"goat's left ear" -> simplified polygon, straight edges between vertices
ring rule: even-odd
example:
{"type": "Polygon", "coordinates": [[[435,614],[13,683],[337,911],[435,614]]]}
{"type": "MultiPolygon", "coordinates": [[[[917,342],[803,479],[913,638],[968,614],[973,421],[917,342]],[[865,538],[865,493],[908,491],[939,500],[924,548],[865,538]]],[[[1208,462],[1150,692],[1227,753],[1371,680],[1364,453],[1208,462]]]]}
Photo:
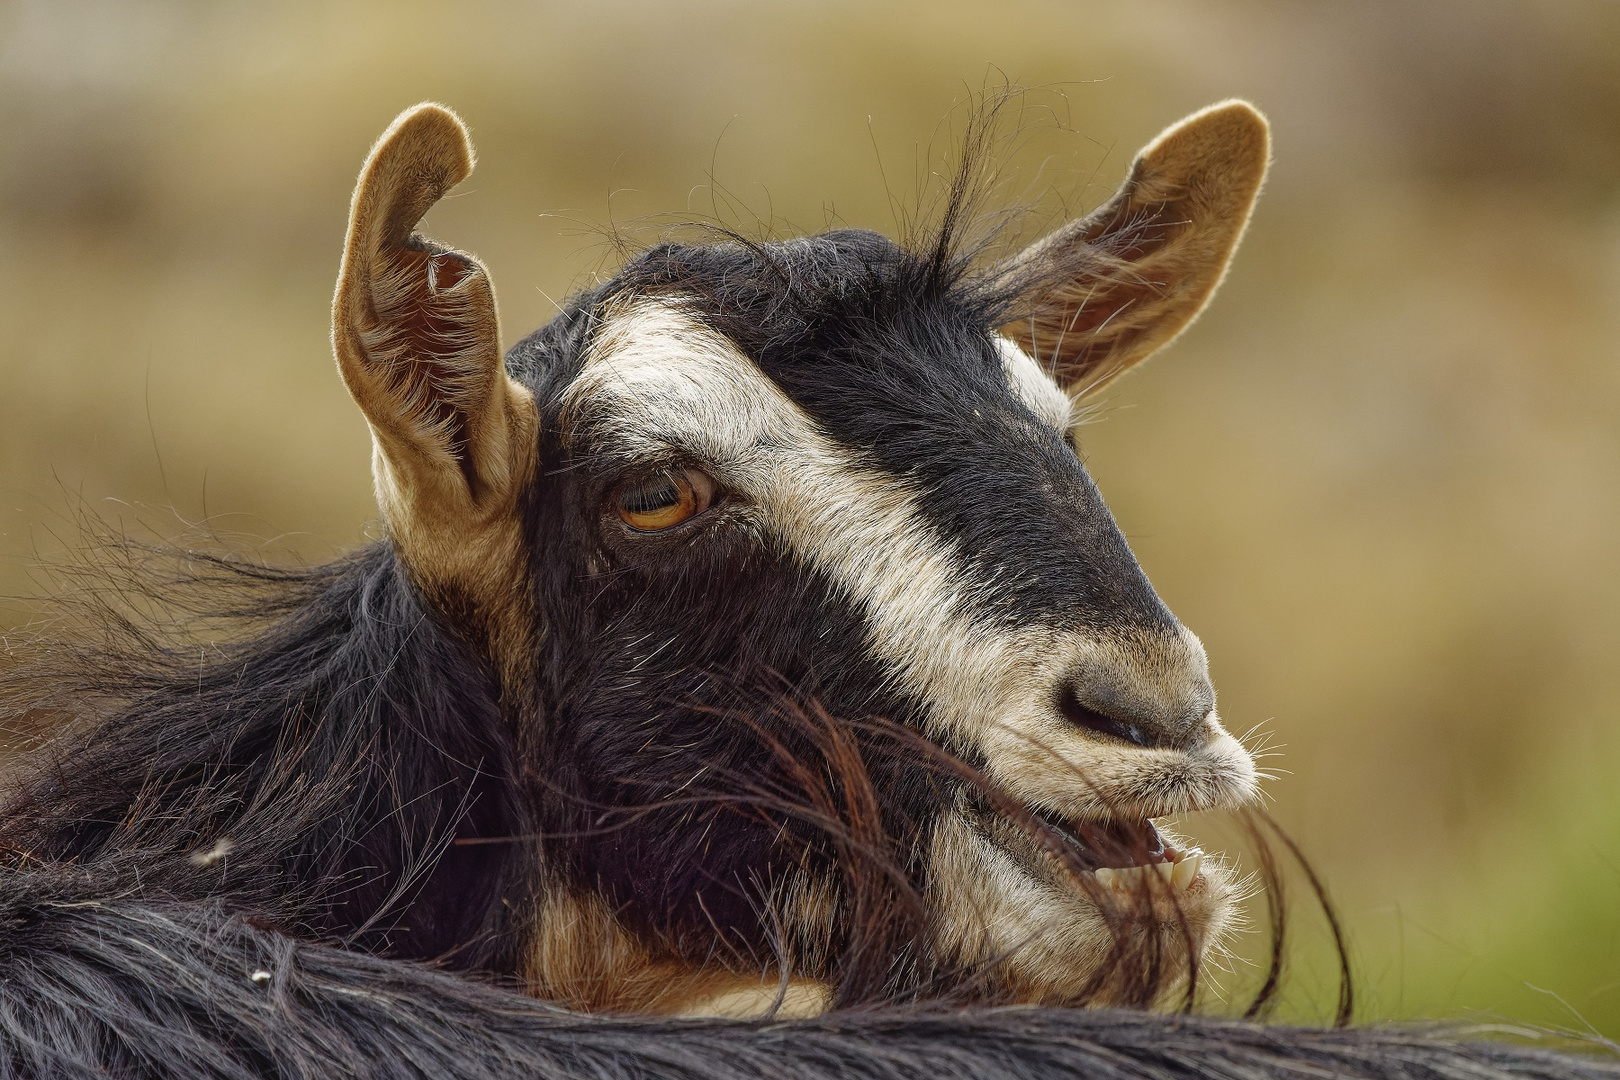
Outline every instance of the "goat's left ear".
{"type": "Polygon", "coordinates": [[[1268,165],[1267,121],[1248,103],[1232,101],[1212,106],[1173,125],[1140,152],[1125,183],[1110,201],[1083,219],[1065,225],[998,268],[997,275],[1020,295],[1012,319],[1000,331],[1022,346],[1076,398],[1096,391],[1172,340],[1200,312],[1215,289],[1244,230],[1268,165]]]}
{"type": "Polygon", "coordinates": [[[465,127],[451,111],[425,103],[402,113],[374,145],[354,192],[333,314],[334,351],[345,383],[368,421],[374,440],[373,468],[377,495],[389,534],[410,574],[438,603],[475,622],[489,622],[504,595],[518,591],[512,560],[521,558],[519,499],[534,475],[538,419],[531,394],[505,374],[495,300],[488,273],[474,257],[429,240],[413,230],[427,210],[473,170],[474,156],[465,127]]]}

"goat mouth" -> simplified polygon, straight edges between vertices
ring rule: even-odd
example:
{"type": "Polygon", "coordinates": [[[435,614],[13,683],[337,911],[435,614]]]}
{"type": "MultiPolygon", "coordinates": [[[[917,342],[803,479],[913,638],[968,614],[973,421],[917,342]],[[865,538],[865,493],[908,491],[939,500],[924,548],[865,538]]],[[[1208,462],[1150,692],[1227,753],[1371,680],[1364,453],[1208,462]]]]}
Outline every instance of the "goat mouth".
{"type": "Polygon", "coordinates": [[[1035,806],[1026,806],[1028,813],[1041,826],[1054,832],[1065,844],[1062,861],[1104,887],[1123,892],[1134,892],[1150,886],[1153,876],[1177,892],[1188,890],[1199,877],[1204,853],[1198,848],[1179,849],[1166,842],[1151,820],[1145,818],[1105,821],[1068,821],[1035,806]]]}

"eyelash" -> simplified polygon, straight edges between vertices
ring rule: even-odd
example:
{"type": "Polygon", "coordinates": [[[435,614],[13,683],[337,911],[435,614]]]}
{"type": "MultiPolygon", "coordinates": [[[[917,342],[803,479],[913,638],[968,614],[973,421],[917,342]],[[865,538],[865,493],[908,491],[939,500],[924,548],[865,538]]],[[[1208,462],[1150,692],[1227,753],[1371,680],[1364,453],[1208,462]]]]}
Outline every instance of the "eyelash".
{"type": "Polygon", "coordinates": [[[678,467],[663,470],[620,485],[609,495],[606,509],[611,510],[626,527],[635,533],[654,534],[667,531],[703,514],[716,503],[717,485],[706,473],[692,468],[678,467]]]}

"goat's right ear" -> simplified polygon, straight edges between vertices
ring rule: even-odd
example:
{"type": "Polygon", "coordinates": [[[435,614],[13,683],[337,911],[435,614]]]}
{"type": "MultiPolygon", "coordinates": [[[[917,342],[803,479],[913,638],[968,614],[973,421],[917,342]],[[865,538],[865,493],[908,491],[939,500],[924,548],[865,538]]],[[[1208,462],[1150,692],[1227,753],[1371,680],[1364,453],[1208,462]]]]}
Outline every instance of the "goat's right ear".
{"type": "Polygon", "coordinates": [[[1244,231],[1268,166],[1268,126],[1259,112],[1243,101],[1229,101],[1198,112],[1171,126],[1140,152],[1125,183],[1112,199],[1086,217],[1062,227],[996,269],[1001,285],[1020,296],[1009,323],[1000,329],[1034,357],[1076,399],[1096,391],[1164,346],[1194,320],[1214,292],[1244,231]]]}
{"type": "Polygon", "coordinates": [[[343,379],[368,421],[374,440],[373,466],[376,492],[388,531],[413,579],[438,601],[484,622],[493,612],[472,616],[517,589],[511,560],[521,558],[519,501],[535,473],[538,419],[532,395],[505,374],[494,293],[488,274],[474,257],[431,241],[413,230],[427,210],[473,170],[473,151],[465,126],[450,110],[424,103],[402,113],[374,145],[355,189],[333,312],[333,346],[343,379]]]}

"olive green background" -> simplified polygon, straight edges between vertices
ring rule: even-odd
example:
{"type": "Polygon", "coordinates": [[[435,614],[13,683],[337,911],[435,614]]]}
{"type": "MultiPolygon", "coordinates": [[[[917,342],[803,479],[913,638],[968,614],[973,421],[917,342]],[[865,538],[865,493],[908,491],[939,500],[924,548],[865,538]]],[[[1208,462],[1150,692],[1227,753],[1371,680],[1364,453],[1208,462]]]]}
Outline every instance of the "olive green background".
{"type": "MultiPolygon", "coordinates": [[[[1227,724],[1274,747],[1273,809],[1325,876],[1352,936],[1365,1017],[1506,1016],[1620,1036],[1620,179],[1620,5],[1462,0],[1039,2],[276,4],[45,0],[0,8],[0,593],[22,597],[50,588],[33,561],[71,541],[81,511],[170,534],[194,521],[281,558],[324,559],[373,531],[366,431],[332,371],[326,322],[350,187],[366,147],[400,108],[427,97],[453,104],[471,123],[483,162],[470,182],[429,216],[432,234],[482,255],[495,274],[508,341],[548,318],[556,300],[619,261],[613,236],[642,243],[671,219],[717,218],[746,232],[788,234],[842,222],[897,233],[928,202],[929,172],[948,160],[976,95],[1009,83],[1032,88],[1004,112],[999,202],[1031,205],[1028,233],[1106,197],[1139,145],[1183,113],[1228,96],[1250,97],[1274,120],[1276,164],[1253,227],[1214,308],[1169,352],[1107,393],[1084,437],[1088,460],[1148,572],[1171,606],[1207,642],[1227,724]]],[[[1303,904],[1286,1016],[1321,1017],[1333,976],[1319,920],[1303,904]]],[[[0,628],[22,626],[38,609],[20,599],[0,609],[0,628]]],[[[1242,963],[1221,981],[1234,992],[1256,980],[1242,963]]]]}

